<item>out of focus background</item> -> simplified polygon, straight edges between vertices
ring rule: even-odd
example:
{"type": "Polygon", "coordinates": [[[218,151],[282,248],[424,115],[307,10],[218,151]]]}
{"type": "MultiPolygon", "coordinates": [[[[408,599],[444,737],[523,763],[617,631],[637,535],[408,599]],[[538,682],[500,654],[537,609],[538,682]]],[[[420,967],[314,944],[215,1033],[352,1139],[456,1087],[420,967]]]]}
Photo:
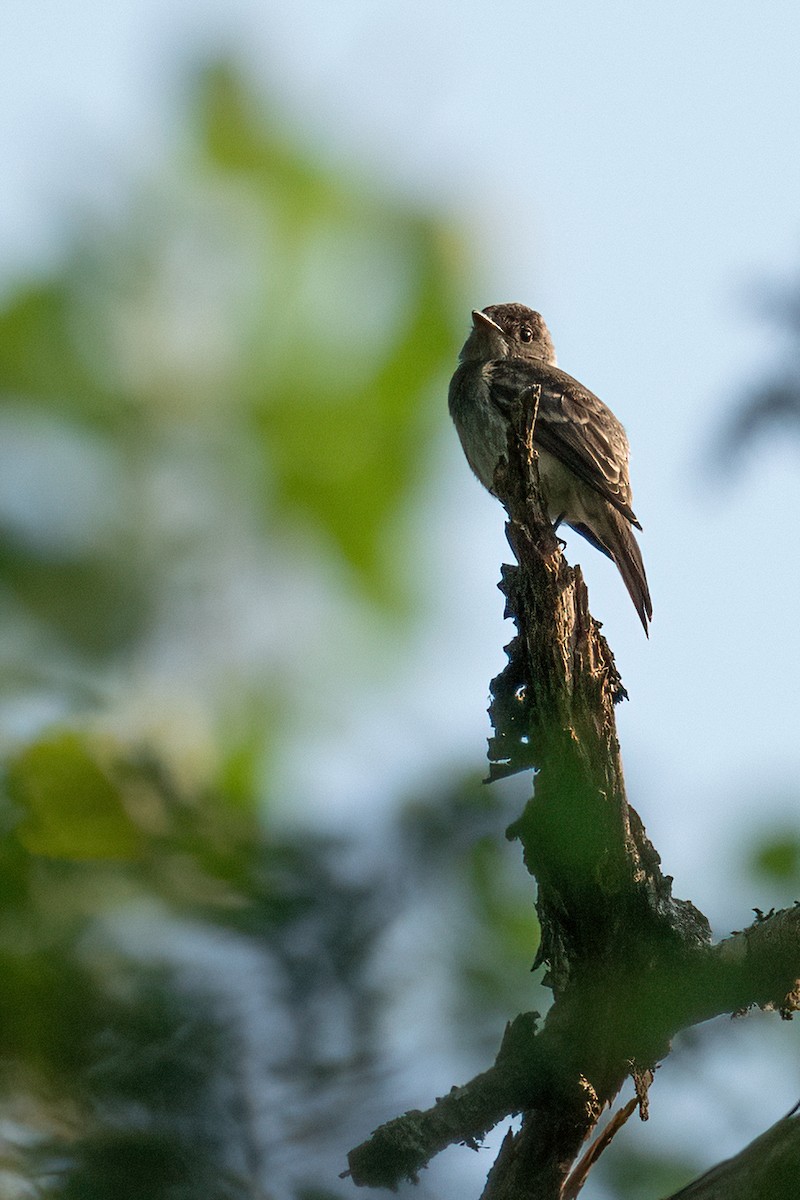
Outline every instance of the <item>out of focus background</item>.
{"type": "MultiPolygon", "coordinates": [[[[4,1],[0,13],[0,735],[5,764],[0,839],[0,1192],[6,1198],[324,1200],[353,1194],[339,1177],[349,1148],[402,1109],[422,1106],[491,1062],[507,1018],[548,1002],[530,967],[537,941],[529,878],[503,832],[530,790],[528,777],[484,788],[487,690],[510,636],[496,584],[507,551],[501,509],[471,477],[446,414],[446,388],[474,306],[515,299],[544,312],[564,367],[607,401],[626,425],[655,617],[648,643],[614,568],[573,537],[566,555],[581,564],[631,698],[618,714],[629,791],[676,887],[708,914],[720,936],[800,894],[798,561],[800,258],[800,29],[794,4],[674,3],[658,10],[619,3],[271,3],[244,0],[4,1]]],[[[795,1104],[800,1087],[796,1032],[773,1016],[755,1014],[691,1031],[656,1077],[649,1125],[629,1124],[586,1187],[587,1200],[657,1197],[741,1146],[795,1104]]],[[[502,1129],[478,1153],[454,1147],[432,1165],[413,1194],[444,1199],[479,1194],[502,1129]]]]}

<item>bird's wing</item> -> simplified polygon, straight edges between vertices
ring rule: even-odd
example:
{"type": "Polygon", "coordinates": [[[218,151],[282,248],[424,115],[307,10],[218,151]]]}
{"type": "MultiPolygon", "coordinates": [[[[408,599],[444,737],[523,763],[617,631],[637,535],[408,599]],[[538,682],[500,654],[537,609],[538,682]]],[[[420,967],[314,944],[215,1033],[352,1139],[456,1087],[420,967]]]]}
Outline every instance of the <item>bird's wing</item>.
{"type": "Polygon", "coordinates": [[[493,362],[491,389],[493,401],[504,410],[533,394],[533,388],[540,387],[539,405],[534,432],[534,441],[538,447],[548,452],[611,504],[635,526],[641,528],[631,507],[632,498],[628,469],[629,446],[623,426],[603,402],[571,376],[552,365],[521,359],[506,359],[493,362]]]}

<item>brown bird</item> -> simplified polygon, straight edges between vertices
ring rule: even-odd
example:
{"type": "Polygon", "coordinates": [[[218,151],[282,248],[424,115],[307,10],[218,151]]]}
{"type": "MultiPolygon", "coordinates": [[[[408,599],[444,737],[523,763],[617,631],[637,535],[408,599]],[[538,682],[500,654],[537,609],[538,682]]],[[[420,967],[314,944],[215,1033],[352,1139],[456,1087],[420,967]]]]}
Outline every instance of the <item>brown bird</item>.
{"type": "Polygon", "coordinates": [[[472,312],[473,328],[459,356],[460,362],[449,388],[449,408],[468,462],[480,481],[494,495],[494,474],[500,458],[507,455],[507,436],[511,414],[518,403],[534,403],[535,389],[540,389],[534,433],[540,481],[549,517],[557,528],[563,521],[615,562],[647,634],[652,605],[641,554],[631,527],[642,529],[631,507],[632,495],[628,471],[629,445],[623,426],[600,399],[557,366],[553,342],[540,314],[520,304],[501,304],[472,312]]]}

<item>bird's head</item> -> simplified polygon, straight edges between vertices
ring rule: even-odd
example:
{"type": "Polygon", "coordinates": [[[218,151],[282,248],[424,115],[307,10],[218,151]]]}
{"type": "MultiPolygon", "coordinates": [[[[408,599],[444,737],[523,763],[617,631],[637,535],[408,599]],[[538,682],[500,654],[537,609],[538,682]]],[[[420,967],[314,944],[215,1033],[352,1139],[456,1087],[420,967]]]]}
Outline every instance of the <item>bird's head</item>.
{"type": "Polygon", "coordinates": [[[461,361],[477,360],[488,361],[509,357],[518,358],[538,359],[550,364],[555,364],[556,358],[553,342],[543,319],[539,313],[519,303],[509,303],[489,306],[483,310],[472,310],[473,328],[461,352],[461,361]]]}

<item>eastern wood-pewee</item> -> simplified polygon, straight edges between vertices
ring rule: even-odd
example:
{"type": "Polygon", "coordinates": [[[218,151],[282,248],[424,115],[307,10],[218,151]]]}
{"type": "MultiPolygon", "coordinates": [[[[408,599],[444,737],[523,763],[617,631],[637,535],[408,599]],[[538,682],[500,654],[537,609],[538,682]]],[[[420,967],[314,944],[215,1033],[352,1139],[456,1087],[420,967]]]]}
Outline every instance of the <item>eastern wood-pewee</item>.
{"type": "Polygon", "coordinates": [[[552,339],[540,314],[520,304],[503,304],[472,312],[473,328],[460,354],[460,362],[449,387],[449,408],[470,466],[487,489],[494,494],[494,474],[500,458],[507,455],[509,420],[516,404],[534,403],[535,389],[540,389],[534,432],[540,481],[549,517],[556,528],[563,521],[616,563],[647,634],[652,606],[641,554],[631,526],[642,529],[631,507],[632,496],[628,472],[629,444],[623,427],[606,405],[576,380],[557,367],[552,339]]]}

